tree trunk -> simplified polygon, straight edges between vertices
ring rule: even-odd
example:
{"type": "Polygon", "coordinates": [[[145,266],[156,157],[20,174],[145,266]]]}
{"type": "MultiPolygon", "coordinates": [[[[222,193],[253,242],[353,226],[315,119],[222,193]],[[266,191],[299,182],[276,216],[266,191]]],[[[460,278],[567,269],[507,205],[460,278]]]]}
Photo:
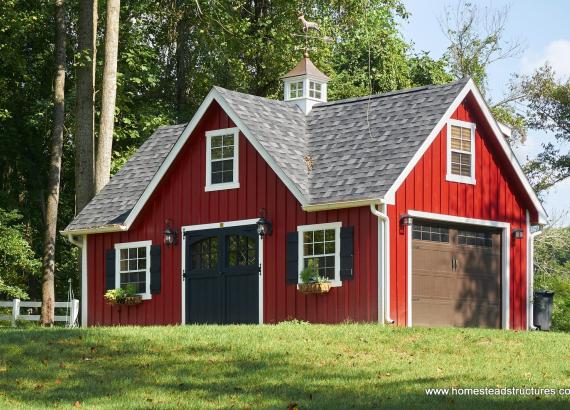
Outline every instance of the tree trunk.
{"type": "Polygon", "coordinates": [[[181,5],[181,1],[177,1],[177,8],[182,14],[176,26],[176,106],[177,122],[183,122],[188,121],[188,102],[187,83],[188,61],[189,48],[188,43],[190,31],[188,13],[188,8],[181,5]]]}
{"type": "Polygon", "coordinates": [[[106,15],[105,43],[104,60],[104,68],[102,84],[102,93],[100,123],[96,161],[95,190],[97,194],[108,182],[110,178],[111,159],[112,149],[116,95],[117,65],[120,9],[120,0],[107,0],[106,15]]]}
{"type": "Polygon", "coordinates": [[[64,105],[66,49],[66,28],[64,4],[64,0],[55,0],[55,25],[56,29],[55,54],[55,64],[56,70],[54,84],[54,96],[53,129],[51,142],[50,165],[48,180],[48,192],[45,223],[43,263],[42,304],[41,319],[42,325],[52,325],[54,321],[54,310],[55,302],[54,281],[55,263],[54,259],[57,228],[57,220],[60,184],[60,176],[62,156],[65,109],[64,105]]]}
{"type": "Polygon", "coordinates": [[[77,79],[76,92],[77,96],[76,109],[76,119],[77,123],[75,141],[75,181],[76,203],[76,214],[80,212],[92,198],[95,190],[94,169],[94,118],[96,54],[96,38],[98,11],[97,6],[97,0],[80,0],[79,9],[78,48],[80,59],[77,71],[77,79]]]}

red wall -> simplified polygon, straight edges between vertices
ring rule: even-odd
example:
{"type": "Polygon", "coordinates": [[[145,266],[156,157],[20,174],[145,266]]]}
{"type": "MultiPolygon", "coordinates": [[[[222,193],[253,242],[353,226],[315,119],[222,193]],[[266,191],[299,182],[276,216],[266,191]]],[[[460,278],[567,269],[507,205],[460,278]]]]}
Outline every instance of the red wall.
{"type": "Polygon", "coordinates": [[[518,240],[511,239],[510,256],[510,327],[516,329],[526,329],[526,209],[533,210],[531,216],[535,221],[536,213],[522,189],[512,170],[506,157],[500,150],[488,126],[470,97],[457,108],[452,118],[476,123],[476,186],[446,181],[447,141],[445,125],[433,143],[397,191],[394,205],[388,206],[388,214],[391,221],[391,316],[400,325],[407,325],[407,230],[399,227],[399,216],[410,210],[421,211],[480,219],[507,222],[511,224],[511,229],[522,228],[525,233],[525,238],[518,240]]]}
{"type": "Polygon", "coordinates": [[[314,322],[377,321],[377,221],[367,207],[309,213],[302,211],[300,204],[242,134],[240,134],[239,175],[240,189],[205,193],[205,131],[235,126],[215,102],[203,118],[129,231],[125,232],[90,235],[88,239],[88,325],[134,324],[173,324],[181,322],[181,240],[177,246],[162,247],[162,292],[137,306],[117,308],[106,305],[103,298],[105,290],[104,252],[116,243],[149,240],[155,244],[162,243],[165,219],[171,218],[179,231],[181,226],[257,218],[260,208],[266,208],[267,217],[273,222],[273,235],[264,239],[264,322],[271,323],[293,318],[314,322]],[[298,225],[329,222],[342,221],[343,226],[354,226],[354,280],[344,282],[342,287],[332,289],[327,295],[305,296],[297,292],[295,285],[285,285],[285,246],[286,232],[296,231],[298,225]]]}

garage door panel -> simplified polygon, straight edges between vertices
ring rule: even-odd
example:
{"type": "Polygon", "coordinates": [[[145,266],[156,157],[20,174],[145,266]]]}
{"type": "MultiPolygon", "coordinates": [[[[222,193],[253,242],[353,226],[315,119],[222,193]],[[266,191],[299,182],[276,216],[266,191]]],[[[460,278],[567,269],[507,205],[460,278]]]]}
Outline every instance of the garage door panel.
{"type": "Polygon", "coordinates": [[[426,221],[422,226],[414,226],[412,245],[412,319],[413,325],[436,326],[500,327],[501,309],[501,237],[499,232],[469,227],[436,225],[426,221]]]}

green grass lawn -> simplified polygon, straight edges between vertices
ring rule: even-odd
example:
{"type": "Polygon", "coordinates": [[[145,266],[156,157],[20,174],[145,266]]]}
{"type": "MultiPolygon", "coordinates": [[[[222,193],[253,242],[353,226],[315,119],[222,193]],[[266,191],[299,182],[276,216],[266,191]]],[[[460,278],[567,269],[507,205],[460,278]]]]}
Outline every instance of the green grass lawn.
{"type": "Polygon", "coordinates": [[[411,329],[352,324],[332,326],[286,323],[273,326],[204,326],[135,328],[129,327],[77,329],[0,329],[0,408],[165,408],[187,408],[208,409],[227,408],[284,409],[295,404],[300,408],[344,409],[349,408],[489,408],[507,406],[527,408],[570,408],[570,396],[459,396],[426,396],[424,389],[432,387],[519,387],[570,388],[570,334],[456,329],[411,329]]]}

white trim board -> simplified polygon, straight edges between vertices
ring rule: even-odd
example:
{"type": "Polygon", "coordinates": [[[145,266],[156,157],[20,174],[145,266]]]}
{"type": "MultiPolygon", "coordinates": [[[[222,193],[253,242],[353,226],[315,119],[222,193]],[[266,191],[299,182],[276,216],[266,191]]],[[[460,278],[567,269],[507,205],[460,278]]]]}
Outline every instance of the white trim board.
{"type": "Polygon", "coordinates": [[[539,224],[544,224],[547,220],[547,214],[543,206],[531,186],[518,161],[512,149],[506,141],[496,121],[490,111],[480,92],[471,78],[458,95],[442,117],[399,176],[386,193],[385,198],[386,203],[393,205],[395,202],[395,194],[404,181],[420,160],[448,121],[459,106],[470,92],[472,93],[483,114],[500,146],[512,165],[515,172],[536,209],[538,213],[539,224]]]}
{"type": "MultiPolygon", "coordinates": [[[[238,220],[204,224],[181,226],[181,233],[182,237],[181,268],[181,322],[182,325],[186,324],[186,296],[185,279],[186,241],[185,232],[213,229],[219,229],[240,226],[255,225],[259,219],[248,219],[246,220],[238,220]]],[[[259,324],[263,324],[264,317],[263,300],[264,272],[264,240],[260,238],[258,240],[258,262],[260,266],[260,271],[259,275],[258,288],[259,301],[258,306],[259,324]]]]}
{"type": "MultiPolygon", "coordinates": [[[[408,210],[408,214],[413,217],[422,219],[478,226],[494,227],[501,230],[501,260],[502,264],[501,273],[501,286],[502,292],[501,296],[502,306],[502,319],[501,321],[503,329],[510,329],[510,243],[511,233],[510,224],[505,222],[469,218],[411,210],[408,210]]],[[[408,253],[407,258],[408,263],[407,268],[407,326],[412,327],[412,243],[411,226],[407,226],[407,249],[408,253]]]]}
{"type": "Polygon", "coordinates": [[[88,235],[82,235],[81,258],[81,327],[87,327],[88,325],[88,262],[88,248],[87,250],[88,242],[88,235]]]}

